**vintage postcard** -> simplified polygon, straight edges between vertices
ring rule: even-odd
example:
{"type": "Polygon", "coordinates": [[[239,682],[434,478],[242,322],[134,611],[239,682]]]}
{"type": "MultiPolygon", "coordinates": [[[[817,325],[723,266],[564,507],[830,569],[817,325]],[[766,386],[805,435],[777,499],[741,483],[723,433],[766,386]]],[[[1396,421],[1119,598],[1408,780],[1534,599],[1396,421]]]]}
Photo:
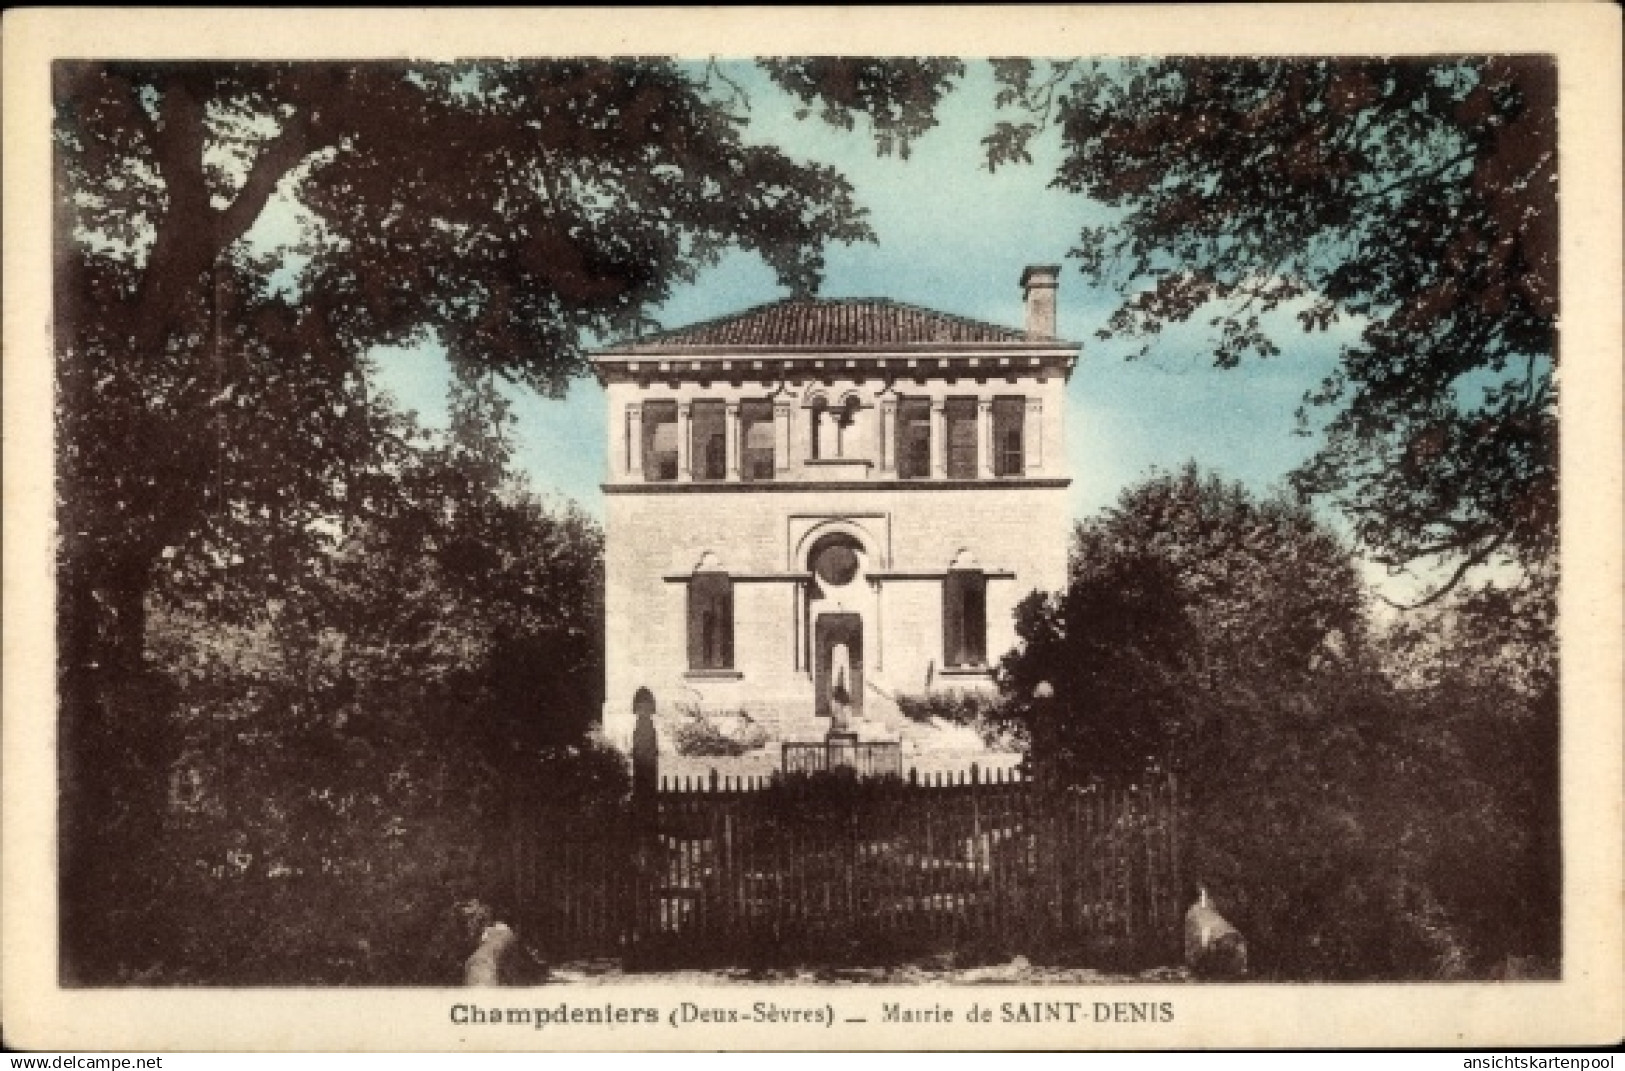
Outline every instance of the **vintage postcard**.
{"type": "Polygon", "coordinates": [[[1608,4],[1160,8],[9,12],[5,38],[5,1040],[56,1050],[1055,1049],[1599,1045],[1622,1039],[1620,13],[1608,4]]]}

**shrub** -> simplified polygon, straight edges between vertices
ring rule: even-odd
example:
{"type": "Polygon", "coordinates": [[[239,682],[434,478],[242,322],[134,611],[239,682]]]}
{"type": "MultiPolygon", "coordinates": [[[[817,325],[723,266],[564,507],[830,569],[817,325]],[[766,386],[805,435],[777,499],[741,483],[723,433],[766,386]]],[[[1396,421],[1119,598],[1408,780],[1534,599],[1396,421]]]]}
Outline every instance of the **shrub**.
{"type": "Polygon", "coordinates": [[[1556,760],[1557,700],[1551,601],[1539,587],[1465,595],[1434,618],[1413,617],[1385,641],[1364,618],[1366,594],[1347,550],[1306,511],[1285,500],[1263,499],[1190,470],[1127,491],[1119,508],[1079,527],[1067,591],[1025,599],[1016,613],[1020,646],[999,667],[1006,704],[991,709],[1067,779],[1136,776],[1151,762],[1174,771],[1187,795],[1184,875],[1203,886],[1247,938],[1256,974],[1292,979],[1440,979],[1484,975],[1519,957],[1554,958],[1562,947],[1556,760]],[[1039,681],[1052,685],[1052,700],[1032,699],[1039,681]]]}
{"type": "Polygon", "coordinates": [[[681,717],[673,731],[676,753],[685,756],[714,757],[734,757],[762,748],[768,741],[768,733],[742,710],[711,715],[698,706],[689,705],[678,708],[681,717]]]}
{"type": "Polygon", "coordinates": [[[989,745],[1008,746],[1015,742],[1004,714],[1005,701],[999,694],[962,690],[950,690],[911,695],[897,695],[896,702],[901,713],[910,720],[923,724],[941,722],[975,729],[989,745]]]}

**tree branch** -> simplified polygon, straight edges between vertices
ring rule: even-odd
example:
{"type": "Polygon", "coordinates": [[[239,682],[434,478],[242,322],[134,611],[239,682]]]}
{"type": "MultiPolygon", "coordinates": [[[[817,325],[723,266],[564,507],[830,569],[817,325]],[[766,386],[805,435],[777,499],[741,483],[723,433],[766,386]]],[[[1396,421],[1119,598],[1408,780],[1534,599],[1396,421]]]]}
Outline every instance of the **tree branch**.
{"type": "Polygon", "coordinates": [[[306,113],[300,112],[289,118],[277,135],[267,141],[254,162],[242,187],[230,205],[215,214],[214,238],[217,253],[236,241],[251,227],[280,183],[313,149],[317,140],[312,123],[306,113]]]}
{"type": "Polygon", "coordinates": [[[1483,563],[1507,541],[1511,532],[1503,531],[1482,548],[1467,557],[1441,587],[1413,604],[1403,604],[1390,599],[1378,592],[1378,598],[1389,606],[1402,611],[1409,611],[1423,608],[1437,602],[1456,588],[1471,569],[1483,563]]]}

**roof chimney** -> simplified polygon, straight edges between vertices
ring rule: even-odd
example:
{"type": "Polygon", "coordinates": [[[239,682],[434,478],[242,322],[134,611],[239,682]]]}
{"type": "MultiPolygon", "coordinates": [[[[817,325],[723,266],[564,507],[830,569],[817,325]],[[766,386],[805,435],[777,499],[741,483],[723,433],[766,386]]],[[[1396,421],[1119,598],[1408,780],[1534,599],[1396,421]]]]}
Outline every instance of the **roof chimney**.
{"type": "Polygon", "coordinates": [[[1030,339],[1052,339],[1056,337],[1056,317],[1055,298],[1060,269],[1060,265],[1033,265],[1024,269],[1019,283],[1024,288],[1025,308],[1025,330],[1030,339]]]}

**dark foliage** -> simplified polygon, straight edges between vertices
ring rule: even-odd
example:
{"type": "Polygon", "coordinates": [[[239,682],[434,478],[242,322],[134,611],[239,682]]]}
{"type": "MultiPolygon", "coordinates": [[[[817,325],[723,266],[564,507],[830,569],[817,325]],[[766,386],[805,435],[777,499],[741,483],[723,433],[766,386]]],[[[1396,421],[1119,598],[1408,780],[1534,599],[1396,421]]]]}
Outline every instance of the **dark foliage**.
{"type": "Polygon", "coordinates": [[[813,105],[819,105],[818,118],[831,125],[851,131],[858,115],[866,116],[871,121],[877,152],[883,156],[894,152],[907,160],[912,142],[937,125],[936,108],[965,70],[962,61],[942,58],[789,57],[761,60],[760,64],[780,87],[807,106],[798,113],[803,119],[811,115],[813,105]]]}
{"type": "Polygon", "coordinates": [[[1561,912],[1558,845],[1557,698],[1549,587],[1483,591],[1457,597],[1448,609],[1383,632],[1366,623],[1360,583],[1347,552],[1300,507],[1252,496],[1188,469],[1126,491],[1117,509],[1080,526],[1069,588],[1058,596],[1029,598],[1017,618],[1022,647],[1000,667],[1007,700],[997,716],[1028,741],[1039,770],[1072,782],[1132,777],[1154,766],[1175,772],[1187,792],[1187,871],[1246,934],[1256,972],[1285,978],[1483,978],[1514,956],[1556,963],[1561,912]],[[1054,700],[1032,699],[1038,681],[1052,682],[1054,700]]]}
{"type": "MultiPolygon", "coordinates": [[[[220,759],[255,764],[258,747],[326,748],[364,764],[348,726],[398,711],[382,751],[454,755],[484,733],[484,755],[577,747],[598,691],[597,537],[583,521],[493,489],[500,465],[469,437],[426,457],[368,392],[368,358],[376,347],[433,338],[446,346],[468,392],[491,391],[491,375],[557,395],[584,367],[585,340],[635,332],[655,305],[729,247],[755,251],[798,293],[817,285],[825,245],[870,237],[844,178],[743,139],[737,115],[674,62],[629,59],[433,64],[58,62],[54,77],[59,652],[63,939],[70,979],[101,980],[175,963],[160,904],[180,892],[164,788],[221,718],[241,718],[246,751],[219,740],[220,759]],[[204,644],[234,632],[258,677],[215,670],[179,686],[173,650],[153,650],[155,636],[195,633],[204,644]],[[293,241],[268,254],[252,233],[280,212],[293,241]],[[470,739],[446,740],[445,710],[463,711],[470,739]]],[[[284,967],[256,966],[248,956],[233,978],[284,977],[298,942],[285,935],[284,967]]],[[[350,980],[396,969],[347,964],[348,951],[315,972],[350,980]]],[[[253,874],[274,863],[309,878],[311,859],[294,865],[254,850],[253,874]]],[[[455,806],[465,818],[486,813],[477,791],[455,806]]]]}
{"type": "Polygon", "coordinates": [[[1243,679],[1285,685],[1303,681],[1315,666],[1343,651],[1363,627],[1362,589],[1348,552],[1302,508],[1281,500],[1257,500],[1242,488],[1202,474],[1193,465],[1124,491],[1117,508],[1077,528],[1069,586],[1063,593],[1030,595],[1016,611],[1020,651],[1000,665],[1000,681],[1009,704],[1002,715],[1064,768],[1095,774],[1133,774],[1151,763],[1185,765],[1211,728],[1191,689],[1192,680],[1243,679]],[[1045,704],[1032,701],[1037,684],[1047,681],[1064,703],[1045,704]]]}
{"type": "Polygon", "coordinates": [[[1263,319],[1273,310],[1291,310],[1306,331],[1324,330],[1345,319],[1364,326],[1312,403],[1334,407],[1322,448],[1294,477],[1299,491],[1327,496],[1347,512],[1359,541],[1383,562],[1445,561],[1455,570],[1441,592],[1499,553],[1534,566],[1553,555],[1556,538],[1557,183],[1555,62],[1541,56],[1412,60],[1180,59],[1103,64],[1073,73],[1054,105],[1065,155],[1055,183],[1123,210],[1121,222],[1082,234],[1076,256],[1090,279],[1128,290],[1107,332],[1154,338],[1163,325],[1204,315],[1216,329],[1215,362],[1224,367],[1282,352],[1263,319]]]}
{"type": "Polygon", "coordinates": [[[286,574],[250,573],[192,562],[164,572],[148,608],[145,674],[102,688],[107,718],[91,723],[78,752],[97,761],[101,778],[64,787],[100,797],[75,800],[64,813],[108,815],[105,826],[64,830],[65,848],[100,855],[84,867],[117,893],[84,897],[65,885],[64,976],[71,983],[232,984],[426,984],[450,980],[473,947],[447,914],[475,900],[506,913],[504,861],[515,809],[542,796],[590,811],[595,801],[618,804],[629,786],[623,757],[589,741],[601,673],[601,537],[575,512],[547,510],[506,479],[500,427],[474,428],[502,420],[493,395],[465,384],[453,393],[454,433],[443,446],[423,442],[397,417],[401,448],[377,477],[368,506],[286,574]]]}
{"type": "Polygon", "coordinates": [[[366,450],[366,407],[355,402],[357,366],[370,347],[436,335],[459,364],[491,370],[552,394],[584,370],[583,339],[629,333],[643,324],[644,311],[731,245],[756,251],[797,291],[815,285],[825,244],[869,237],[844,179],[743,141],[733,117],[672,63],[627,60],[421,65],[60,63],[56,68],[57,320],[65,636],[71,663],[139,664],[140,603],[161,553],[201,541],[219,555],[235,552],[224,519],[271,510],[295,532],[310,512],[361,492],[344,479],[343,464],[366,450]],[[300,238],[290,255],[262,264],[245,238],[280,190],[301,205],[300,238]]]}

